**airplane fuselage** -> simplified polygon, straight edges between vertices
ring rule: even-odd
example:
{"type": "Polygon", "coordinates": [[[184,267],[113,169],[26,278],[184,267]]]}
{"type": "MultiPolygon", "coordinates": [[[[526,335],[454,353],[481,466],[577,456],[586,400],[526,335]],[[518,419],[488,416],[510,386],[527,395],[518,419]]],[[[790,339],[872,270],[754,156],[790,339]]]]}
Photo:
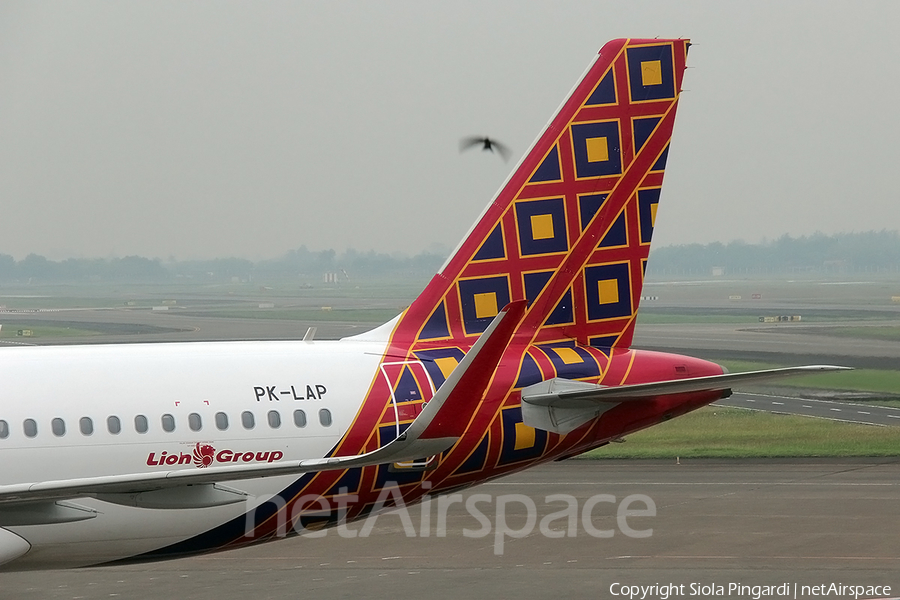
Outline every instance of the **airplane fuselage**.
{"type": "MultiPolygon", "coordinates": [[[[393,368],[409,370],[413,389],[397,389],[377,400],[369,392],[379,378],[392,378],[387,343],[351,340],[335,342],[241,342],[35,347],[0,350],[0,369],[4,396],[0,418],[0,486],[32,481],[39,472],[42,482],[180,469],[202,469],[225,464],[268,464],[330,454],[342,439],[345,448],[364,448],[369,440],[353,438],[351,425],[392,438],[413,420],[441,382],[430,379],[436,365],[400,360],[393,368]],[[375,411],[363,411],[362,399],[379,404],[375,411]],[[49,378],[44,375],[46,364],[62,365],[49,378]],[[370,423],[357,422],[366,413],[379,415],[370,423]]],[[[276,496],[290,513],[301,479],[305,496],[333,497],[323,473],[317,477],[280,476],[225,483],[224,487],[248,494],[238,502],[221,505],[158,508],[137,499],[128,507],[129,497],[111,495],[80,498],[68,504],[97,513],[79,521],[33,524],[1,523],[31,543],[31,550],[14,564],[16,569],[82,566],[144,555],[168,547],[175,556],[248,543],[272,533],[263,513],[256,523],[256,509],[276,496]],[[229,522],[251,523],[239,537],[228,532],[190,545],[191,538],[229,522]]],[[[482,481],[590,448],[711,401],[711,393],[686,394],[678,403],[646,401],[615,409],[588,430],[564,437],[523,427],[520,413],[513,404],[496,411],[503,399],[486,398],[480,411],[491,422],[498,413],[502,422],[474,428],[451,450],[430,464],[427,477],[431,495],[477,481],[482,481]],[[459,453],[483,445],[484,463],[460,469],[459,453]],[[521,442],[495,439],[510,434],[531,437],[521,442]]],[[[568,376],[628,383],[670,379],[677,374],[696,376],[722,373],[718,366],[695,359],[655,353],[580,348],[581,364],[562,354],[572,365],[568,376]]],[[[395,472],[343,473],[346,481],[372,480],[365,486],[347,487],[358,496],[347,517],[360,518],[385,486],[399,485],[405,502],[412,503],[423,495],[422,472],[413,465],[398,465],[395,472]]],[[[522,367],[497,372],[510,379],[502,387],[521,388],[542,377],[522,367]]],[[[562,360],[556,350],[531,346],[526,354],[537,364],[562,360]]]]}

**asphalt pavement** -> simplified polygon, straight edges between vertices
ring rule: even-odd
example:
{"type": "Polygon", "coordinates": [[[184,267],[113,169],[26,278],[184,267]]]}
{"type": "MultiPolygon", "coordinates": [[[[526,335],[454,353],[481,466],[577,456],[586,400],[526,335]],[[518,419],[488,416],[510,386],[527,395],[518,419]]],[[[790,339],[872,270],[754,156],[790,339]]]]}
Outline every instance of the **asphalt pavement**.
{"type": "MultiPolygon", "coordinates": [[[[433,501],[425,527],[420,504],[409,508],[407,526],[397,514],[379,515],[365,537],[360,522],[349,526],[357,537],[341,537],[335,529],[317,539],[291,538],[244,549],[160,563],[37,573],[0,574],[0,598],[20,600],[93,598],[229,600],[284,598],[427,598],[437,600],[467,598],[511,598],[523,600],[620,598],[621,586],[677,585],[690,597],[691,585],[749,585],[745,595],[724,592],[717,597],[752,598],[752,586],[797,585],[798,598],[822,598],[801,590],[819,585],[891,586],[890,597],[900,589],[900,458],[876,459],[708,460],[656,461],[574,460],[538,467],[472,488],[446,507],[445,535],[439,534],[438,501],[433,501]],[[483,494],[475,506],[491,525],[487,530],[465,503],[475,494],[483,494]],[[572,528],[567,516],[552,515],[572,504],[577,508],[572,528]],[[635,514],[621,518],[623,504],[635,514]],[[501,522],[509,532],[498,538],[501,522]]],[[[718,596],[698,589],[695,598],[718,596]]],[[[650,594],[646,598],[663,600],[662,594],[650,594]]]]}
{"type": "Polygon", "coordinates": [[[884,426],[900,426],[900,409],[872,405],[804,398],[760,393],[736,392],[729,398],[717,401],[715,405],[733,407],[777,413],[805,416],[839,421],[884,426]]]}

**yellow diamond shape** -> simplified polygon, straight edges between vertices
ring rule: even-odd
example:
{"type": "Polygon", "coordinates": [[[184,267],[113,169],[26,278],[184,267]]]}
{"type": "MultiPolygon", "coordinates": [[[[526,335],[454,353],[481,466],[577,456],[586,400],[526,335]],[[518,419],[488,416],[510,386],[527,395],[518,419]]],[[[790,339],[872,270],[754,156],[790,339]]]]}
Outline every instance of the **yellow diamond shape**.
{"type": "Polygon", "coordinates": [[[515,425],[515,439],[514,450],[519,450],[533,447],[535,444],[535,432],[534,428],[528,426],[518,421],[515,425]]]}
{"type": "Polygon", "coordinates": [[[659,85],[662,83],[662,70],[660,60],[652,61],[641,62],[641,70],[642,86],[659,85]]]}
{"type": "Polygon", "coordinates": [[[609,156],[608,141],[606,137],[587,138],[586,141],[587,158],[589,162],[604,162],[609,160],[609,156]]]}
{"type": "Polygon", "coordinates": [[[658,204],[654,203],[650,205],[651,221],[651,226],[655,228],[655,223],[656,219],[658,204]]]}
{"type": "Polygon", "coordinates": [[[498,313],[497,298],[496,293],[492,292],[474,294],[476,318],[490,318],[495,317],[498,313]]]}
{"type": "Polygon", "coordinates": [[[560,348],[553,348],[553,350],[562,360],[564,364],[574,364],[583,362],[581,356],[572,348],[562,347],[560,348]]]}
{"type": "Polygon", "coordinates": [[[454,357],[444,357],[442,358],[438,358],[434,360],[435,363],[438,367],[445,378],[449,377],[452,372],[455,368],[459,361],[454,357]]]}
{"type": "Polygon", "coordinates": [[[553,216],[549,214],[544,214],[542,215],[532,215],[531,218],[532,238],[535,240],[550,239],[554,238],[553,216]]]}
{"type": "Polygon", "coordinates": [[[599,280],[598,284],[599,304],[611,304],[619,302],[618,284],[618,280],[615,279],[599,280]]]}

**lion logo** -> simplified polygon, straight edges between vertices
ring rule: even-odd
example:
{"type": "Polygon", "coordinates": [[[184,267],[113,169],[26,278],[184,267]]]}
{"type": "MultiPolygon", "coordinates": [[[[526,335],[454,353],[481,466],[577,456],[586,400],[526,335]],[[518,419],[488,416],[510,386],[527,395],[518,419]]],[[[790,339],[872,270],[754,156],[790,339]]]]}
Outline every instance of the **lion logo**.
{"type": "Polygon", "coordinates": [[[205,468],[210,466],[214,462],[215,448],[210,445],[197,443],[195,448],[193,451],[193,463],[199,468],[205,468]]]}

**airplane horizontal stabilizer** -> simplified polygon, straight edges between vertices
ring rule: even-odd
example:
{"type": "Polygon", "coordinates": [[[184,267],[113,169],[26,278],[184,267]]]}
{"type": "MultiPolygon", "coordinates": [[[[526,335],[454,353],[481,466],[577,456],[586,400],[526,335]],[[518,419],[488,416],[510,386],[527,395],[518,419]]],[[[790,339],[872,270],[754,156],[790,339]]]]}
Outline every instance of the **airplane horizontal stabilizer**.
{"type": "Polygon", "coordinates": [[[708,391],[730,391],[735,384],[760,382],[798,376],[852,369],[848,367],[824,365],[809,365],[756,371],[619,386],[605,386],[556,378],[524,388],[521,392],[523,419],[530,426],[562,434],[567,433],[597,417],[620,402],[644,400],[677,394],[708,391]]]}

